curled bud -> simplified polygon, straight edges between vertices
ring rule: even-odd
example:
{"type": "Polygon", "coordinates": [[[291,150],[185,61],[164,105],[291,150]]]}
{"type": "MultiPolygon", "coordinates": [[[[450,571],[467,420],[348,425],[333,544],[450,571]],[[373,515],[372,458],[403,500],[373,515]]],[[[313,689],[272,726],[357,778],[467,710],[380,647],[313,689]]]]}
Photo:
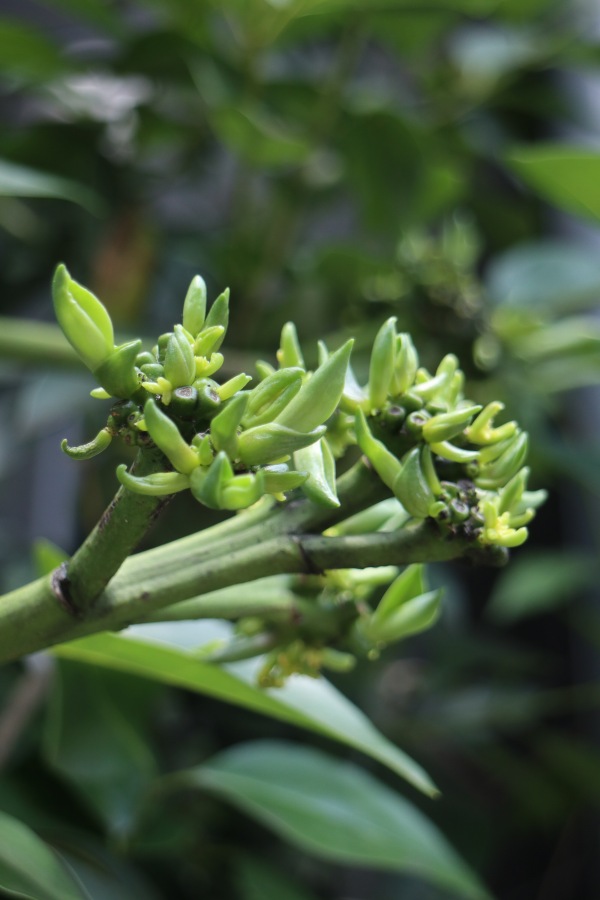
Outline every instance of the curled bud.
{"type": "Polygon", "coordinates": [[[113,435],[107,428],[103,428],[92,441],[82,445],[74,447],[70,447],[66,439],[61,442],[61,448],[64,453],[72,459],[83,460],[90,459],[98,455],[102,452],[110,445],[113,435]]]}
{"type": "Polygon", "coordinates": [[[367,458],[383,482],[392,490],[397,476],[402,472],[402,466],[399,460],[389,451],[385,445],[371,434],[363,412],[359,408],[355,416],[355,429],[357,442],[360,449],[367,458]]]}
{"type": "Polygon", "coordinates": [[[178,472],[188,475],[199,465],[198,455],[193,448],[189,446],[180,433],[175,422],[162,412],[153,400],[148,400],[144,408],[144,417],[147,430],[155,444],[166,456],[178,472]]]}
{"type": "Polygon", "coordinates": [[[128,472],[126,464],[118,465],[116,472],[119,482],[127,489],[135,493],[152,496],[161,496],[175,493],[186,489],[191,485],[187,476],[177,472],[154,473],[144,476],[136,476],[128,472]]]}

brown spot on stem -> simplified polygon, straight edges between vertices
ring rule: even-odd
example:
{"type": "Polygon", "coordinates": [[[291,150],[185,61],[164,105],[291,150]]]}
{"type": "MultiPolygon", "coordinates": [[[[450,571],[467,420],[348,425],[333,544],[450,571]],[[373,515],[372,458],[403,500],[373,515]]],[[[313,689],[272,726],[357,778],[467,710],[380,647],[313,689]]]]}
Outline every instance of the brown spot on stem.
{"type": "Polygon", "coordinates": [[[71,583],[67,573],[68,569],[67,563],[63,562],[52,574],[51,579],[51,588],[60,605],[72,616],[76,618],[80,618],[80,612],[77,608],[72,599],[70,591],[70,587],[71,583]]]}

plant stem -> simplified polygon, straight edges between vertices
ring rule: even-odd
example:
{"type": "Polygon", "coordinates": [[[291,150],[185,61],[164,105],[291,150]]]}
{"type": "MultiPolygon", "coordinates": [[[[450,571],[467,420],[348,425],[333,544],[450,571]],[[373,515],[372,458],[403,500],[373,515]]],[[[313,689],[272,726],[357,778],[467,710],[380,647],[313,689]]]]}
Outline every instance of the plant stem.
{"type": "MultiPolygon", "coordinates": [[[[64,604],[75,615],[81,615],[93,606],[96,600],[127,557],[133,552],[170,497],[155,497],[136,494],[121,487],[103,514],[98,523],[55,580],[55,588],[61,591],[64,604]]],[[[133,468],[136,475],[142,476],[159,471],[164,467],[164,458],[160,451],[144,449],[138,452],[133,468]]]]}
{"type": "Polygon", "coordinates": [[[209,547],[202,549],[202,532],[198,536],[198,550],[186,544],[182,549],[177,541],[170,544],[171,564],[166,572],[163,558],[156,559],[152,549],[129,558],[83,619],[75,620],[56,599],[51,578],[41,579],[0,599],[0,661],[8,661],[57,643],[105,630],[119,630],[134,622],[143,621],[152,612],[166,606],[235,584],[242,584],[277,573],[312,574],[335,568],[357,568],[447,560],[464,556],[478,556],[480,561],[499,565],[507,556],[496,548],[481,548],[460,539],[444,539],[433,522],[426,521],[414,526],[406,527],[397,532],[379,533],[363,536],[327,537],[316,535],[282,534],[259,543],[217,554],[209,547]]]}

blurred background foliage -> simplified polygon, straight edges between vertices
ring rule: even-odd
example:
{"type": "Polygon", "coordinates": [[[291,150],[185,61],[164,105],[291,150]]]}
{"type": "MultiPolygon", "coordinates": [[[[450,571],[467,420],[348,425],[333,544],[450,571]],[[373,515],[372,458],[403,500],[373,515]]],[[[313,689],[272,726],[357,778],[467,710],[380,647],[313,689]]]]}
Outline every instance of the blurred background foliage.
{"type": "MultiPolygon", "coordinates": [[[[600,51],[598,17],[591,4],[553,0],[370,0],[53,0],[3,0],[0,4],[0,295],[1,547],[3,589],[20,584],[52,559],[52,549],[33,542],[42,536],[72,552],[115,490],[114,457],[78,466],[60,456],[60,437],[76,442],[99,426],[102,413],[87,397],[88,383],[51,324],[50,279],[58,260],[105,301],[122,336],[160,333],[173,325],[192,274],[202,272],[212,297],[229,284],[234,304],[226,364],[236,371],[256,355],[272,360],[282,323],[294,318],[311,363],[320,337],[333,346],[356,334],[359,372],[379,324],[391,314],[412,335],[426,366],[455,351],[469,378],[467,394],[479,403],[499,397],[530,432],[534,485],[551,491],[528,542],[503,573],[436,567],[430,579],[446,586],[444,617],[433,631],[336,680],[383,732],[426,766],[444,793],[439,803],[415,799],[499,898],[553,900],[598,897],[598,806],[600,802],[598,553],[600,322],[596,314],[600,289],[600,157],[597,134],[600,51]],[[37,359],[24,359],[15,318],[25,318],[41,345],[37,359]]],[[[162,797],[155,776],[198,763],[224,748],[266,738],[308,741],[292,727],[135,677],[66,661],[33,661],[0,673],[0,806],[58,848],[91,898],[209,898],[216,900],[438,900],[444,888],[372,865],[333,865],[326,844],[291,849],[285,829],[260,825],[213,795],[184,790],[162,797]]],[[[154,544],[204,526],[204,510],[180,497],[150,538],[154,544]]],[[[277,747],[263,748],[277,772],[277,747]]]]}

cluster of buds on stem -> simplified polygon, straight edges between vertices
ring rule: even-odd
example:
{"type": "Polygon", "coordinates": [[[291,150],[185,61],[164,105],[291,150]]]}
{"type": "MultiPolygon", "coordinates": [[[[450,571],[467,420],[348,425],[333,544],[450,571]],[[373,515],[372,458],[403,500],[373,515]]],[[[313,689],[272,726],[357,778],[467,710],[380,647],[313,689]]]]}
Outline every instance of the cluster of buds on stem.
{"type": "Polygon", "coordinates": [[[371,357],[368,385],[360,387],[350,368],[340,406],[353,426],[356,442],[382,480],[412,518],[418,519],[433,518],[443,530],[487,544],[516,548],[529,536],[526,526],[545,497],[545,493],[527,491],[528,468],[524,467],[529,439],[514,420],[495,427],[494,419],[504,406],[496,400],[483,407],[466,399],[463,394],[464,376],[454,355],[444,356],[434,374],[420,366],[417,353],[408,334],[397,333],[394,317],[385,322],[376,336],[371,357]]]}
{"type": "Polygon", "coordinates": [[[464,377],[453,354],[443,358],[434,374],[421,367],[409,334],[397,333],[395,318],[387,319],[374,339],[367,386],[361,387],[350,368],[351,340],[332,354],[322,345],[319,365],[314,372],[307,371],[294,325],[284,325],[276,366],[257,362],[258,384],[249,388],[252,377],[242,372],[220,384],[215,378],[225,359],[221,352],[229,317],[229,292],[223,292],[207,311],[206,285],[200,276],[194,277],[183,303],[182,322],[160,337],[152,350],[142,350],[139,339],[115,347],[111,318],[102,303],[59,266],[53,283],[56,314],[63,332],[101,385],[92,395],[116,400],[104,428],[86,445],[62,448],[73,458],[88,458],[105,449],[115,435],[134,445],[158,448],[164,456],[166,470],[138,477],[120,465],[116,474],[126,489],[149,495],[166,495],[189,489],[198,501],[212,509],[237,510],[249,507],[266,494],[285,500],[286,493],[300,488],[312,502],[333,508],[339,505],[336,489],[336,458],[355,443],[410,518],[435,520],[443,531],[486,544],[515,547],[527,540],[527,525],[545,495],[527,490],[527,435],[512,421],[496,427],[494,420],[503,407],[498,401],[480,407],[463,397],[464,377]]]}

